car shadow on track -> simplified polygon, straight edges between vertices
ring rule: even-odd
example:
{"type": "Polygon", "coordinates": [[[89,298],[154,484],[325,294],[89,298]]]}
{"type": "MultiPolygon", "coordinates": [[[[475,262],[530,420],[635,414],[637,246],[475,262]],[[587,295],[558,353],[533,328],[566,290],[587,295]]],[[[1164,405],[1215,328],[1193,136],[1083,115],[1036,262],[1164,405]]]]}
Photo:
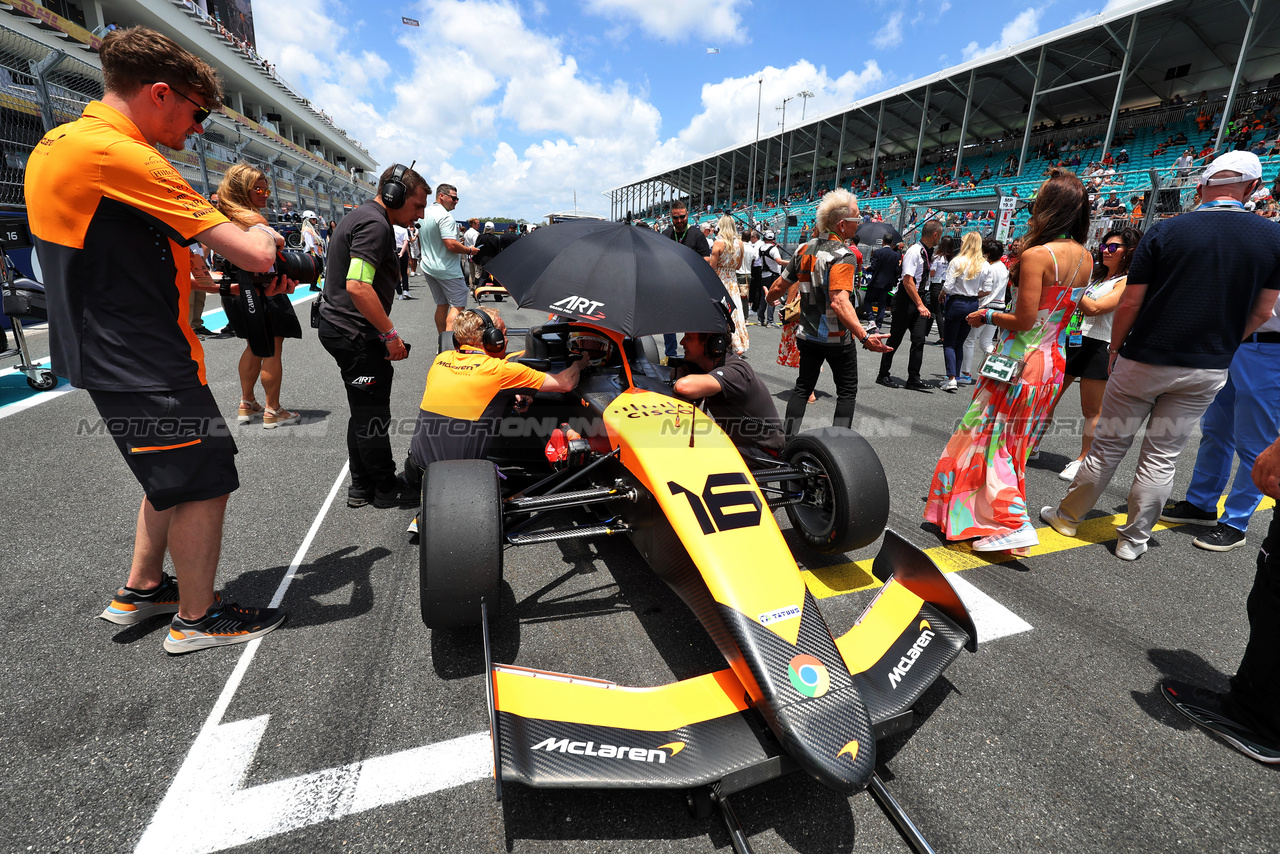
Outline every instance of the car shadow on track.
{"type": "Polygon", "coordinates": [[[1218,670],[1198,654],[1184,649],[1173,650],[1156,648],[1148,650],[1148,659],[1162,674],[1150,691],[1144,692],[1135,690],[1130,692],[1135,703],[1153,719],[1172,728],[1185,731],[1196,729],[1195,725],[1177,711],[1164,699],[1159,686],[1163,676],[1173,677],[1214,691],[1227,692],[1229,677],[1218,670]]]}
{"type": "MultiPolygon", "coordinates": [[[[638,850],[634,847],[615,844],[622,840],[689,841],[692,850],[725,850],[731,848],[731,840],[719,816],[694,820],[686,809],[683,792],[652,790],[548,790],[511,785],[504,788],[502,807],[506,836],[506,851],[513,851],[517,840],[601,841],[607,851],[612,841],[617,849],[638,850]]],[[[857,830],[849,798],[828,789],[799,772],[734,795],[731,803],[749,838],[772,831],[782,839],[787,849],[806,854],[853,851],[857,830]]]]}

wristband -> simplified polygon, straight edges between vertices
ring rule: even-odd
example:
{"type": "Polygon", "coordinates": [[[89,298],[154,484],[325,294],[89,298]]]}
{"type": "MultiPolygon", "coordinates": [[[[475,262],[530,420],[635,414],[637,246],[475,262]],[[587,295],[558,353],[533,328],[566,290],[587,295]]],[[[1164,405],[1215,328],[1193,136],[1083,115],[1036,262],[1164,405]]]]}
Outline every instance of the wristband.
{"type": "Polygon", "coordinates": [[[987,309],[984,314],[984,324],[994,325],[994,317],[996,313],[994,309],[987,309]]]}
{"type": "Polygon", "coordinates": [[[378,337],[381,342],[385,343],[395,339],[399,338],[398,331],[393,327],[385,333],[379,333],[378,337]]]}

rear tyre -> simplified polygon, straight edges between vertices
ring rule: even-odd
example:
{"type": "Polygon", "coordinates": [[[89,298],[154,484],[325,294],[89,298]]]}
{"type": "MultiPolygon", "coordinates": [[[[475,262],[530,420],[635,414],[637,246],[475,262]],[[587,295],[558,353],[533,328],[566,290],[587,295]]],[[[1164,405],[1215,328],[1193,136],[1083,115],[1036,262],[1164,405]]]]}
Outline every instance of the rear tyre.
{"type": "Polygon", "coordinates": [[[809,547],[823,554],[842,553],[869,545],[879,537],[887,524],[889,508],[889,491],[885,474],[877,455],[866,440],[854,431],[846,428],[831,427],[799,434],[783,448],[783,460],[806,473],[804,480],[790,481],[790,488],[804,493],[801,503],[785,507],[794,530],[809,547]]]}
{"type": "Polygon", "coordinates": [[[488,604],[491,623],[497,619],[500,600],[503,565],[502,502],[496,466],[484,459],[435,462],[424,475],[419,521],[420,583],[420,601],[422,620],[431,629],[448,629],[479,625],[481,618],[480,602],[488,604]]]}

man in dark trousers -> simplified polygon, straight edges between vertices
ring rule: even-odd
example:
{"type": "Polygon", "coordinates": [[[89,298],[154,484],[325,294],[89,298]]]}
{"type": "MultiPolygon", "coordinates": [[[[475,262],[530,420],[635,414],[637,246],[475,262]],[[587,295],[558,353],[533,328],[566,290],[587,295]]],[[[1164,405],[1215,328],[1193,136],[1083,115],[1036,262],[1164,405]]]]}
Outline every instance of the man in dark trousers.
{"type": "Polygon", "coordinates": [[[866,294],[865,303],[868,316],[877,328],[882,321],[885,305],[888,299],[888,293],[898,282],[901,269],[902,257],[894,248],[894,238],[886,234],[882,240],[883,245],[872,253],[867,269],[870,280],[866,294]]]}
{"type": "MultiPolygon", "coordinates": [[[[705,236],[700,229],[689,226],[687,205],[678,201],[673,203],[670,209],[672,224],[663,232],[664,236],[682,243],[696,252],[705,259],[711,255],[711,249],[705,236]]],[[[676,357],[677,336],[673,333],[664,334],[664,355],[668,358],[676,357]]]]}
{"type": "Polygon", "coordinates": [[[931,251],[941,238],[943,226],[939,220],[930,220],[922,227],[920,241],[908,249],[901,260],[901,282],[893,303],[891,332],[887,343],[890,349],[882,357],[877,383],[890,388],[902,388],[889,374],[895,350],[909,331],[911,338],[908,366],[908,379],[904,387],[913,390],[926,390],[930,388],[920,378],[925,341],[931,322],[932,315],[928,304],[931,251]]]}
{"type": "MultiPolygon", "coordinates": [[[[1225,694],[1173,679],[1165,679],[1161,684],[1161,693],[1178,711],[1199,726],[1218,736],[1249,757],[1266,764],[1280,764],[1280,638],[1280,625],[1274,617],[1280,608],[1280,519],[1274,513],[1257,560],[1257,572],[1247,603],[1250,634],[1242,660],[1225,694]]],[[[1280,500],[1280,438],[1258,456],[1250,473],[1259,491],[1280,500]]]]}

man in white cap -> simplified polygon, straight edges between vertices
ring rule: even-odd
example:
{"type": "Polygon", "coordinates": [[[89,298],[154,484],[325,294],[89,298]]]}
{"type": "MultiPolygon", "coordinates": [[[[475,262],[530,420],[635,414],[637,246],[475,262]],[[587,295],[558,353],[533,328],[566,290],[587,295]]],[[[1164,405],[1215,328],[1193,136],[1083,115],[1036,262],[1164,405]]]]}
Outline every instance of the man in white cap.
{"type": "Polygon", "coordinates": [[[1058,508],[1042,507],[1041,518],[1061,534],[1075,537],[1078,525],[1101,497],[1140,429],[1149,419],[1128,501],[1128,520],[1117,531],[1116,557],[1134,561],[1147,550],[1151,532],[1170,493],[1177,458],[1202,415],[1226,383],[1232,359],[1243,340],[1251,336],[1272,316],[1280,286],[1280,225],[1246,212],[1243,203],[1261,184],[1261,163],[1255,154],[1236,151],[1217,157],[1200,178],[1201,203],[1195,210],[1154,225],[1134,250],[1124,295],[1114,315],[1110,346],[1111,368],[1094,442],[1058,508]]]}

